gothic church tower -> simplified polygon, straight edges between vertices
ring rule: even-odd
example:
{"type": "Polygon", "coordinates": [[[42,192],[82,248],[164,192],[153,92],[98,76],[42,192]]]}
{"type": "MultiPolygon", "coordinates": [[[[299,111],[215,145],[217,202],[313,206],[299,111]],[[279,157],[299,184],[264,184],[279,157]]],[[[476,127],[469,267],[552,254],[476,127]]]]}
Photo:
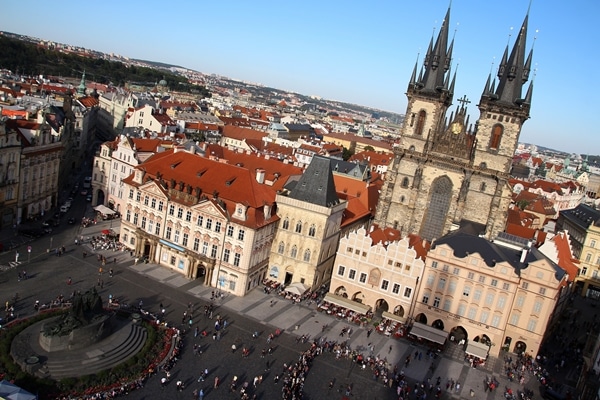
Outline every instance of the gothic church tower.
{"type": "Polygon", "coordinates": [[[449,8],[436,39],[432,38],[422,66],[418,72],[416,64],[407,89],[408,106],[401,131],[402,142],[387,173],[377,209],[376,222],[381,226],[390,226],[408,233],[417,233],[429,241],[438,238],[452,230],[460,228],[492,238],[505,228],[508,206],[510,202],[509,171],[523,122],[529,118],[532,90],[531,84],[525,96],[520,95],[529,75],[532,53],[525,60],[525,42],[527,30],[527,16],[512,50],[506,49],[498,73],[498,86],[489,76],[480,100],[480,117],[474,126],[469,125],[466,106],[471,102],[464,97],[458,100],[461,104],[448,118],[447,113],[453,99],[456,76],[451,76],[453,41],[448,44],[449,8]]]}

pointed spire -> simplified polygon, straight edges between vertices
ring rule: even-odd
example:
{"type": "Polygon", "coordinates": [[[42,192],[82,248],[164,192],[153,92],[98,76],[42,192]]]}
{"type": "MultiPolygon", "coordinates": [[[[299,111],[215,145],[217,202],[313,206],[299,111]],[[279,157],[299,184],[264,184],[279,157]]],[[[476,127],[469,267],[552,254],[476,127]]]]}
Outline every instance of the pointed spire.
{"type": "Polygon", "coordinates": [[[502,72],[499,76],[500,79],[496,93],[499,97],[499,101],[510,104],[517,104],[523,101],[521,92],[525,76],[525,53],[528,19],[528,14],[527,14],[520,29],[519,33],[506,64],[504,68],[501,68],[502,72]]]}
{"type": "Polygon", "coordinates": [[[500,79],[504,73],[506,67],[508,56],[509,46],[507,45],[504,51],[501,61],[499,65],[498,71],[498,75],[497,75],[500,79]]]}
{"type": "Polygon", "coordinates": [[[458,66],[457,66],[454,72],[454,73],[448,92],[449,90],[450,97],[454,97],[453,96],[455,89],[456,78],[457,74],[458,66]]]}
{"type": "Polygon", "coordinates": [[[425,70],[422,82],[424,86],[424,90],[433,91],[438,91],[444,87],[445,75],[450,65],[450,61],[448,58],[448,43],[449,33],[450,7],[449,7],[434,45],[430,41],[430,46],[427,51],[425,66],[425,70]]]}
{"type": "Polygon", "coordinates": [[[413,86],[416,82],[416,78],[418,62],[418,55],[416,60],[410,80],[409,85],[413,86]]]}
{"type": "Polygon", "coordinates": [[[451,43],[448,50],[446,54],[446,62],[445,69],[449,71],[452,58],[453,47],[454,43],[454,39],[452,39],[451,43]]]}
{"type": "Polygon", "coordinates": [[[533,82],[531,82],[527,90],[524,103],[527,104],[531,105],[533,88],[534,85],[533,82]]]}
{"type": "Polygon", "coordinates": [[[482,95],[483,96],[485,96],[489,94],[490,92],[491,74],[490,72],[486,81],[482,95]]]}
{"type": "Polygon", "coordinates": [[[523,75],[522,79],[524,84],[529,78],[529,74],[531,70],[532,59],[533,51],[533,47],[530,51],[524,66],[523,71],[523,75]]]}

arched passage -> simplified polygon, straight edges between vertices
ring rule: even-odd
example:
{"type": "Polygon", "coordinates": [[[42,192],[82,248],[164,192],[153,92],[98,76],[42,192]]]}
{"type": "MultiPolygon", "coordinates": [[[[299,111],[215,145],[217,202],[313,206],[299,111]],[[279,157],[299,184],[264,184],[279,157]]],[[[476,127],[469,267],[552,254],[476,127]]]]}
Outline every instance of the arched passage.
{"type": "Polygon", "coordinates": [[[359,291],[354,294],[353,293],[352,300],[354,301],[362,304],[364,301],[365,297],[363,293],[359,291]]]}
{"type": "Polygon", "coordinates": [[[444,324],[442,320],[438,319],[436,319],[432,324],[431,326],[437,329],[444,330],[444,324]]]}
{"type": "Polygon", "coordinates": [[[389,305],[385,299],[378,299],[376,302],[376,312],[381,312],[388,311],[389,309],[389,305]]]}
{"type": "Polygon", "coordinates": [[[520,341],[517,341],[515,344],[513,352],[517,354],[521,354],[525,352],[527,347],[527,346],[524,342],[520,341]]]}
{"type": "Polygon", "coordinates": [[[341,296],[345,298],[348,298],[348,295],[345,287],[343,286],[339,286],[334,292],[335,295],[341,296]]]}
{"type": "Polygon", "coordinates": [[[465,339],[465,342],[468,338],[468,333],[464,327],[460,326],[456,326],[450,330],[450,341],[453,342],[458,343],[465,339]]]}
{"type": "Polygon", "coordinates": [[[416,315],[414,321],[417,322],[424,324],[427,324],[427,318],[425,314],[423,313],[418,313],[420,314],[416,315]]]}
{"type": "Polygon", "coordinates": [[[393,313],[393,314],[398,316],[400,317],[404,317],[405,311],[402,305],[398,305],[394,308],[393,313]]]}

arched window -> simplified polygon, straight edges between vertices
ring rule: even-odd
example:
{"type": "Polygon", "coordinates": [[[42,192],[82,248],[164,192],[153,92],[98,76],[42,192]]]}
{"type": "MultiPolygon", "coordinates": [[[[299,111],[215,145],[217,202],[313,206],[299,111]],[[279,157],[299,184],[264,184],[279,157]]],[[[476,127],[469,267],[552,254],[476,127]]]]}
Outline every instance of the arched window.
{"type": "Polygon", "coordinates": [[[480,186],[480,191],[485,192],[486,188],[486,183],[484,182],[482,182],[480,186]]]}
{"type": "Polygon", "coordinates": [[[412,145],[409,147],[409,151],[413,152],[414,150],[415,152],[415,148],[416,149],[414,145],[412,145]]]}
{"type": "Polygon", "coordinates": [[[293,258],[296,258],[297,256],[297,246],[294,245],[291,250],[290,256],[293,258]]]}
{"type": "Polygon", "coordinates": [[[278,252],[279,254],[283,254],[284,253],[284,249],[285,247],[283,242],[280,242],[278,246],[278,252]]]}
{"type": "Polygon", "coordinates": [[[315,237],[316,232],[316,228],[314,224],[312,224],[309,229],[309,236],[314,237],[315,237]]]}
{"type": "Polygon", "coordinates": [[[309,249],[308,249],[306,250],[305,250],[303,259],[304,259],[305,262],[309,262],[310,261],[311,253],[309,249]]]}
{"type": "Polygon", "coordinates": [[[409,179],[408,177],[404,177],[402,180],[401,185],[402,188],[407,188],[409,185],[409,179]]]}
{"type": "Polygon", "coordinates": [[[302,222],[300,221],[298,221],[296,225],[295,232],[297,233],[301,233],[302,231],[302,222]]]}
{"type": "Polygon", "coordinates": [[[422,136],[424,128],[426,116],[426,112],[422,109],[418,114],[417,125],[416,123],[415,131],[415,135],[417,135],[422,136]]]}
{"type": "Polygon", "coordinates": [[[501,140],[503,133],[503,126],[499,124],[496,124],[492,129],[492,133],[490,141],[490,149],[498,149],[500,145],[501,140]]]}
{"type": "Polygon", "coordinates": [[[283,221],[282,228],[286,230],[289,229],[289,221],[287,218],[283,221]]]}
{"type": "Polygon", "coordinates": [[[404,203],[405,201],[405,196],[403,195],[401,196],[400,197],[400,203],[404,203]]]}
{"type": "Polygon", "coordinates": [[[428,240],[438,238],[442,235],[445,226],[452,197],[452,192],[453,188],[452,181],[446,176],[442,176],[435,179],[432,184],[429,193],[429,199],[421,227],[420,236],[428,240]]]}

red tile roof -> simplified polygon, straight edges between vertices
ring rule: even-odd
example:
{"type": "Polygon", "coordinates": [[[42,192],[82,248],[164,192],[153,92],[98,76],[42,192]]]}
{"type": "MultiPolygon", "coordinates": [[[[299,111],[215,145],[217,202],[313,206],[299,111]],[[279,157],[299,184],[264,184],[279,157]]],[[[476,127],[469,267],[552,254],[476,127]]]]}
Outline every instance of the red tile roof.
{"type": "Polygon", "coordinates": [[[558,265],[567,272],[568,276],[568,281],[572,282],[579,272],[579,267],[575,264],[579,262],[572,254],[570,242],[570,237],[567,231],[561,231],[552,238],[551,240],[554,244],[556,246],[558,258],[558,265]]]}

